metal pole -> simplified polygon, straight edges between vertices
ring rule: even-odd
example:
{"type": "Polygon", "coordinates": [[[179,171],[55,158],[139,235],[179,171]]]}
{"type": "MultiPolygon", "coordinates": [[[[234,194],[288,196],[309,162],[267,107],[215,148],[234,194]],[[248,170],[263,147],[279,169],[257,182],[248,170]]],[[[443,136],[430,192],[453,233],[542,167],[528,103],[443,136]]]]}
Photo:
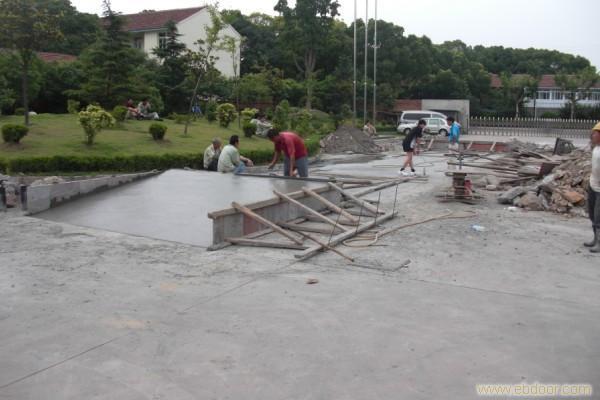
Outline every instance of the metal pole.
{"type": "Polygon", "coordinates": [[[368,25],[369,21],[368,16],[368,0],[366,0],[365,28],[364,60],[364,94],[363,117],[363,125],[366,124],[367,116],[367,105],[368,85],[367,81],[368,75],[368,25]]]}
{"type": "Polygon", "coordinates": [[[357,0],[354,0],[354,58],[354,62],[353,71],[354,75],[353,80],[353,126],[356,127],[357,111],[357,24],[357,0]]]}
{"type": "Polygon", "coordinates": [[[374,50],[374,59],[373,82],[373,125],[376,125],[377,115],[377,88],[376,84],[377,80],[377,51],[379,46],[377,40],[377,22],[378,14],[377,16],[378,8],[378,2],[379,1],[375,0],[375,6],[374,29],[374,42],[373,46],[374,50]]]}

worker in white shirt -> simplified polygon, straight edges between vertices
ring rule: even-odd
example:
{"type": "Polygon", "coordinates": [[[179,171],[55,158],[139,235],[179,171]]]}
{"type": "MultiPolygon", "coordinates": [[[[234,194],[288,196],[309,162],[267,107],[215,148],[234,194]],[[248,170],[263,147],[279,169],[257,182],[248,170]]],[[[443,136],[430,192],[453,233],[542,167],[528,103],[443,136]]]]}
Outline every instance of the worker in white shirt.
{"type": "Polygon", "coordinates": [[[591,134],[592,156],[592,168],[589,183],[587,204],[589,216],[591,220],[594,233],[594,237],[592,241],[584,244],[586,247],[590,247],[590,251],[593,253],[600,253],[600,121],[594,127],[591,134]]]}
{"type": "Polygon", "coordinates": [[[210,171],[217,171],[218,162],[222,146],[222,142],[220,138],[214,138],[211,143],[206,149],[204,153],[203,159],[204,169],[210,171]]]}

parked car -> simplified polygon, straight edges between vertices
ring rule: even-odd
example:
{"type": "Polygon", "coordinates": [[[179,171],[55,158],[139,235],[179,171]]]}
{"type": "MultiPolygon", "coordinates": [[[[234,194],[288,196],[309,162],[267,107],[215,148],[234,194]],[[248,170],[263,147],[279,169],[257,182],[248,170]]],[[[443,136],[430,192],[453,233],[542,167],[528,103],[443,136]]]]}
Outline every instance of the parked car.
{"type": "Polygon", "coordinates": [[[412,122],[416,122],[421,119],[435,118],[439,118],[444,120],[448,117],[441,113],[433,111],[427,110],[408,110],[410,111],[405,111],[399,116],[398,125],[412,122]]]}
{"type": "MultiPolygon", "coordinates": [[[[436,117],[434,118],[423,118],[427,124],[424,130],[424,133],[432,135],[441,135],[446,136],[451,128],[447,124],[445,118],[440,118],[436,117]]],[[[403,133],[406,135],[416,126],[418,121],[413,122],[409,122],[400,124],[397,129],[398,133],[403,133]]]]}

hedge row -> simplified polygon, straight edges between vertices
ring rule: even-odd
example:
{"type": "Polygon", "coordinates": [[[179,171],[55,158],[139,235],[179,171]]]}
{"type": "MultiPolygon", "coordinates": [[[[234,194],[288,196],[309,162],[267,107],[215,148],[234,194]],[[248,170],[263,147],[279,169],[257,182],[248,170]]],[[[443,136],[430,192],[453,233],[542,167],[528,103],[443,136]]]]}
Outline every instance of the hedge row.
{"type": "MultiPolygon", "coordinates": [[[[197,169],[203,169],[203,154],[165,154],[163,155],[142,155],[103,157],[95,156],[63,156],[19,158],[6,160],[0,158],[0,172],[7,173],[43,173],[100,172],[104,171],[117,172],[135,172],[187,167],[197,169]]],[[[272,159],[273,153],[271,149],[261,150],[243,151],[243,155],[251,159],[257,164],[263,164],[268,162],[272,159]]],[[[319,149],[319,138],[308,138],[305,143],[310,154],[315,154],[319,149]]]]}

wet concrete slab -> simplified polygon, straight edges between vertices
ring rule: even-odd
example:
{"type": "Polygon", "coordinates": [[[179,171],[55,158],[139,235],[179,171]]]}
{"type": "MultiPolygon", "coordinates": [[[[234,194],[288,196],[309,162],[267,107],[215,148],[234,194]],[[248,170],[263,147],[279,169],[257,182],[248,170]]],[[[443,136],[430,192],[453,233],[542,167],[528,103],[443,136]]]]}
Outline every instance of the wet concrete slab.
{"type": "Polygon", "coordinates": [[[245,177],[204,171],[170,170],[160,175],[94,195],[76,200],[35,215],[46,220],[165,240],[206,247],[212,244],[212,221],[207,217],[207,213],[230,207],[233,201],[244,204],[263,200],[274,197],[273,189],[286,193],[297,191],[304,187],[320,187],[322,183],[277,179],[245,177]]]}

